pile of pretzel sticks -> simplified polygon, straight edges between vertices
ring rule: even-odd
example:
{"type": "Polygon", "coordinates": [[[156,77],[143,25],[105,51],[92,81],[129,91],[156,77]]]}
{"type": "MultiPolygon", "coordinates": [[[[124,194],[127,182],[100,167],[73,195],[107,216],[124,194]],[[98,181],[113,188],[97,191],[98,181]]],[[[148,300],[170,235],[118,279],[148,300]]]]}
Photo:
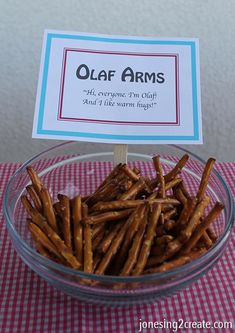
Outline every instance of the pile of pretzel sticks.
{"type": "Polygon", "coordinates": [[[223,209],[223,205],[217,201],[208,213],[208,209],[211,199],[206,194],[209,178],[215,161],[212,157],[206,163],[198,190],[193,196],[188,193],[183,180],[180,175],[189,157],[186,153],[178,162],[171,171],[164,175],[162,165],[159,156],[153,156],[153,162],[156,172],[155,177],[142,176],[137,168],[131,168],[126,164],[118,164],[100,185],[94,193],[84,197],[77,195],[73,199],[63,194],[58,194],[57,201],[53,202],[52,197],[34,169],[30,166],[26,167],[32,184],[26,187],[27,193],[20,198],[28,214],[27,223],[39,253],[59,263],[88,273],[127,276],[134,276],[144,274],[162,272],[185,264],[204,254],[214,243],[217,237],[210,225],[216,219],[223,209]]]}

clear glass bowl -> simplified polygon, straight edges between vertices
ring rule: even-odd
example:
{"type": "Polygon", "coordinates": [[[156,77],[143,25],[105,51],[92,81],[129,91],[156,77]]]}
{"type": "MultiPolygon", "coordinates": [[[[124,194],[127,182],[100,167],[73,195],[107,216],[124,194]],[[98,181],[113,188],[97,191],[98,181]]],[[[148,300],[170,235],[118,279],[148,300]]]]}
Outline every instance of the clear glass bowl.
{"type": "MultiPolygon", "coordinates": [[[[15,249],[27,265],[56,288],[74,297],[84,301],[108,305],[127,305],[153,301],[176,292],[200,277],[213,267],[221,256],[229,239],[234,218],[233,213],[233,199],[230,191],[223,178],[214,170],[211,176],[207,193],[212,197],[211,205],[216,201],[222,202],[226,208],[212,226],[219,237],[213,247],[205,254],[192,262],[167,272],[144,275],[136,277],[100,276],[93,274],[88,274],[56,263],[40,255],[36,250],[26,224],[26,213],[21,204],[20,197],[25,191],[25,187],[30,183],[26,170],[27,165],[32,165],[42,179],[45,185],[49,188],[55,199],[58,193],[63,193],[72,197],[78,193],[85,195],[95,190],[103,178],[108,174],[112,167],[113,152],[101,152],[102,146],[95,144],[90,146],[91,152],[84,154],[79,150],[79,142],[67,142],[54,147],[32,158],[22,165],[10,180],[5,193],[3,207],[6,224],[15,249]]],[[[141,169],[142,174],[154,175],[154,168],[152,164],[152,155],[159,153],[162,157],[162,162],[165,172],[171,169],[179,158],[186,152],[191,156],[181,175],[192,194],[197,192],[205,162],[193,154],[179,147],[170,145],[158,146],[149,145],[147,154],[141,154],[141,146],[129,146],[128,163],[141,169]]]]}

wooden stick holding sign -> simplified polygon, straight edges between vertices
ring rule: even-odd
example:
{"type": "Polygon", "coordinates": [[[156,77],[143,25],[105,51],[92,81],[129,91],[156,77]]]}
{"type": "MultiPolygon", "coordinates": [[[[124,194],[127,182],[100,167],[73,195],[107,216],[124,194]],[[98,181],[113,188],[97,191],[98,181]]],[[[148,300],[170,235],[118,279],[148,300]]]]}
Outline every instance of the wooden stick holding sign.
{"type": "Polygon", "coordinates": [[[127,161],[128,145],[126,144],[118,144],[114,145],[114,166],[118,165],[120,163],[125,163],[126,165],[127,161]]]}

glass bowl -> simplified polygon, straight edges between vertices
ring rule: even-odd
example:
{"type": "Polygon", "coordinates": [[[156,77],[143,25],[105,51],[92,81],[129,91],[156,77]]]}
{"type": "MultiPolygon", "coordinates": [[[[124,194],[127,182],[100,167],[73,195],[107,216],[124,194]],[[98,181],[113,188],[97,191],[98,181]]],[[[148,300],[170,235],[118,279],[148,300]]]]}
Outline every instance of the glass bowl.
{"type": "MultiPolygon", "coordinates": [[[[32,239],[27,227],[25,210],[22,206],[20,196],[25,193],[25,188],[30,182],[26,169],[27,165],[32,165],[52,194],[54,200],[59,192],[72,197],[79,193],[85,195],[94,191],[112,168],[113,152],[102,152],[103,146],[98,144],[90,145],[90,152],[85,154],[79,150],[79,142],[68,142],[56,146],[32,158],[23,164],[11,178],[5,193],[3,207],[6,224],[15,249],[26,264],[44,279],[63,292],[84,301],[108,305],[127,305],[153,301],[176,292],[199,278],[215,265],[221,256],[229,239],[234,218],[233,213],[233,201],[231,193],[223,178],[214,170],[211,175],[207,192],[212,199],[211,205],[217,201],[224,203],[224,210],[213,224],[213,228],[218,237],[217,241],[204,255],[189,263],[166,272],[137,276],[126,277],[90,274],[61,265],[42,256],[36,250],[32,239]]],[[[144,148],[148,150],[147,154],[141,153],[142,146],[129,146],[128,163],[140,169],[142,174],[154,176],[155,172],[152,162],[152,155],[160,154],[164,172],[169,171],[183,154],[187,153],[190,157],[181,174],[191,194],[196,194],[200,181],[205,162],[195,155],[177,146],[172,145],[156,146],[150,145],[144,148]]]]}

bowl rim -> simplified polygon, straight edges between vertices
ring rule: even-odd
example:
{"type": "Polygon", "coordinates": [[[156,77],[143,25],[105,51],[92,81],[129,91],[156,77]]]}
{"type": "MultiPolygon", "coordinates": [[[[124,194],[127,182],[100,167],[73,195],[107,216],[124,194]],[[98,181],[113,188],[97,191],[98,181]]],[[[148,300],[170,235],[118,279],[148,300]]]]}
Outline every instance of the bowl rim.
{"type": "MultiPolygon", "coordinates": [[[[231,209],[230,214],[228,217],[228,222],[225,227],[223,234],[216,243],[216,245],[211,247],[206,253],[191,262],[165,272],[147,274],[136,276],[123,276],[103,275],[99,275],[92,273],[86,273],[82,271],[71,268],[55,262],[43,256],[25,242],[21,236],[19,235],[11,221],[11,213],[9,212],[8,201],[9,192],[13,181],[23,169],[32,162],[37,159],[42,155],[68,144],[77,143],[77,141],[66,141],[45,150],[33,156],[24,162],[15,172],[11,177],[6,188],[3,199],[3,212],[7,227],[11,237],[15,238],[23,249],[31,256],[37,259],[42,265],[63,273],[67,273],[77,277],[90,279],[102,282],[109,282],[107,283],[118,282],[123,283],[144,282],[169,278],[180,273],[186,273],[187,271],[194,272],[203,263],[210,259],[223,245],[226,242],[233,225],[235,216],[235,209],[234,200],[230,189],[226,182],[216,169],[212,171],[222,184],[225,191],[228,197],[229,205],[231,209]]],[[[188,150],[177,145],[171,144],[167,144],[166,146],[172,147],[184,153],[188,154],[199,162],[205,165],[206,162],[202,158],[188,150]]],[[[18,255],[21,254],[17,251],[18,255]]],[[[113,155],[113,152],[109,153],[113,155]]],[[[150,154],[145,156],[151,156],[150,154]]],[[[84,154],[85,156],[89,154],[84,154]]]]}

